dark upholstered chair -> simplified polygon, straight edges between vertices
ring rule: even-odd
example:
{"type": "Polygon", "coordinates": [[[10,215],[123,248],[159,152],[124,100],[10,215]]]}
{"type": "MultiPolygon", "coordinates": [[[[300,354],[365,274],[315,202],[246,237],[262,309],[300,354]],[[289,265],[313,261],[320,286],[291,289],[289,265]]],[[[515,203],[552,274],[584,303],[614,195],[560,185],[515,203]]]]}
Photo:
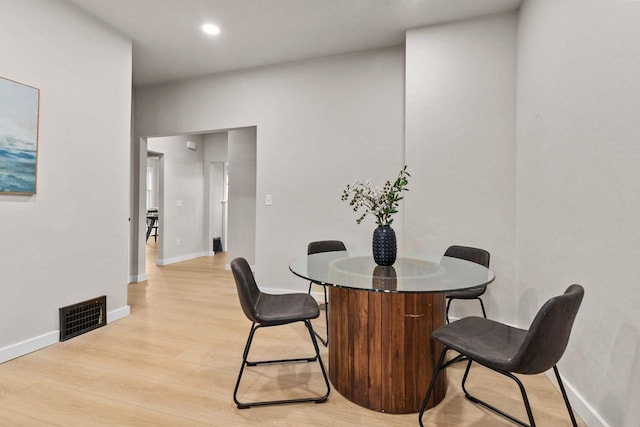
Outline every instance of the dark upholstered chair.
{"type": "MultiPolygon", "coordinates": [[[[454,245],[450,247],[445,251],[444,256],[457,258],[473,262],[482,265],[487,268],[489,268],[490,258],[490,254],[487,250],[471,247],[454,245]]],[[[452,300],[457,299],[469,300],[473,299],[477,299],[480,303],[484,319],[487,317],[482,299],[480,297],[486,292],[486,285],[481,287],[468,290],[457,291],[449,292],[445,294],[447,300],[446,313],[446,319],[449,324],[449,310],[452,300]]]]}
{"type": "MultiPolygon", "coordinates": [[[[231,263],[231,269],[234,277],[241,306],[244,313],[249,320],[253,321],[244,351],[242,364],[235,387],[233,397],[238,408],[243,409],[253,406],[259,406],[288,403],[311,402],[319,403],[326,401],[330,392],[330,387],[325,368],[319,353],[319,349],[310,320],[319,317],[319,307],[314,298],[307,294],[301,293],[273,295],[261,292],[256,284],[253,274],[245,258],[236,258],[231,263]],[[238,401],[237,394],[245,366],[256,366],[264,364],[299,362],[315,362],[319,363],[326,386],[326,393],[321,396],[295,399],[275,400],[245,403],[238,401]],[[251,344],[255,333],[259,328],[286,325],[296,322],[303,322],[308,330],[316,355],[312,357],[251,362],[247,360],[251,344]]],[[[283,347],[287,347],[287,343],[283,343],[283,347]]]]}
{"type": "MultiPolygon", "coordinates": [[[[347,250],[343,242],[335,240],[327,240],[323,241],[317,241],[309,243],[307,255],[326,252],[345,251],[347,250]]],[[[326,348],[328,344],[328,330],[329,332],[328,323],[328,311],[329,309],[326,286],[312,281],[309,285],[308,293],[311,293],[312,285],[319,285],[323,286],[325,307],[325,322],[327,334],[326,338],[322,338],[316,331],[316,335],[326,348]]]]}
{"type": "Polygon", "coordinates": [[[431,337],[445,346],[440,355],[419,414],[419,423],[422,427],[422,418],[438,375],[451,363],[443,363],[448,350],[452,349],[467,357],[468,363],[462,381],[462,387],[466,398],[487,408],[522,426],[528,425],[471,395],[465,387],[471,364],[475,362],[513,379],[519,386],[531,427],[535,427],[535,422],[523,384],[514,374],[538,374],[553,368],[558,383],[573,425],[577,425],[573,412],[556,365],[565,351],[576,315],[584,295],[584,288],[575,284],[568,287],[564,294],[550,299],[540,309],[527,331],[480,317],[467,317],[439,328],[432,333],[431,337]]]}

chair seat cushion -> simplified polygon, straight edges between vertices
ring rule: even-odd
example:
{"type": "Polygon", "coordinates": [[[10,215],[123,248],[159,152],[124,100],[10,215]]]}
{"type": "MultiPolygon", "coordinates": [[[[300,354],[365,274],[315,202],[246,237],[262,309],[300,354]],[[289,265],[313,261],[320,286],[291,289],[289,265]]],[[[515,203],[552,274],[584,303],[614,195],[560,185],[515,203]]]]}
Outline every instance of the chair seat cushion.
{"type": "Polygon", "coordinates": [[[514,360],[527,334],[526,330],[513,327],[484,318],[472,316],[464,318],[439,328],[432,333],[432,337],[473,360],[493,368],[511,371],[516,365],[518,361],[514,360]]]}
{"type": "Polygon", "coordinates": [[[444,295],[448,298],[463,299],[473,299],[477,298],[485,293],[487,287],[483,287],[470,289],[468,290],[456,291],[449,292],[444,295]]]}
{"type": "Polygon", "coordinates": [[[278,325],[316,318],[319,316],[319,307],[315,299],[310,295],[306,293],[297,293],[273,295],[262,292],[256,304],[257,318],[258,323],[267,326],[278,325]]]}

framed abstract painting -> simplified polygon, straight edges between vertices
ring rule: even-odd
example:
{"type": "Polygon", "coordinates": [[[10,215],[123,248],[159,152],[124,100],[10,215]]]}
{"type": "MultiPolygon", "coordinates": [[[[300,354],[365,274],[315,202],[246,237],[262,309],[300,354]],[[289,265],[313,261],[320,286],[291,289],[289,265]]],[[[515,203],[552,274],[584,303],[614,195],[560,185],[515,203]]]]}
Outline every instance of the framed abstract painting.
{"type": "Polygon", "coordinates": [[[38,130],[39,106],[39,89],[0,77],[0,194],[16,194],[31,195],[36,193],[38,130]]]}

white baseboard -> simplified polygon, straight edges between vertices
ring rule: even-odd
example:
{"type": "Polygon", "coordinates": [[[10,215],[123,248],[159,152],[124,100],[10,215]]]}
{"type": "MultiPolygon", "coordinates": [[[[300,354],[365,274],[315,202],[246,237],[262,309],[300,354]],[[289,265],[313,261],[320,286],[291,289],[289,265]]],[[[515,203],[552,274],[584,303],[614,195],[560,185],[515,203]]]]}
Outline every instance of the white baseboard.
{"type": "Polygon", "coordinates": [[[188,254],[177,257],[165,259],[158,259],[155,264],[161,266],[163,265],[167,265],[184,261],[205,256],[209,256],[209,252],[198,252],[196,253],[188,254]]]}
{"type": "MultiPolygon", "coordinates": [[[[23,341],[0,349],[0,363],[2,363],[58,343],[60,339],[60,330],[55,330],[39,336],[28,339],[23,341]]],[[[107,313],[107,319],[108,323],[121,319],[130,315],[130,307],[128,305],[107,313]]]]}
{"type": "MultiPolygon", "coordinates": [[[[165,259],[156,259],[156,265],[162,266],[180,262],[200,257],[207,256],[214,256],[216,252],[209,251],[202,252],[184,255],[177,257],[165,259]]],[[[148,274],[141,274],[143,275],[130,276],[129,283],[136,283],[148,280],[148,274]]]]}
{"type": "Polygon", "coordinates": [[[129,278],[129,283],[136,283],[148,280],[148,275],[146,274],[141,274],[143,275],[139,275],[131,276],[129,278]]]}
{"type": "MultiPolygon", "coordinates": [[[[324,295],[323,293],[313,292],[312,290],[311,295],[319,304],[324,304],[324,295]]],[[[328,294],[327,297],[328,299],[328,294]]]]}
{"type": "MultiPolygon", "coordinates": [[[[588,427],[611,427],[586,400],[576,390],[561,374],[561,377],[568,397],[575,414],[579,416],[588,427]]],[[[555,387],[559,390],[559,387],[552,369],[546,372],[546,375],[555,387]]]]}
{"type": "Polygon", "coordinates": [[[117,320],[121,319],[130,315],[130,306],[126,305],[126,306],[120,308],[109,312],[107,312],[107,323],[110,323],[117,320]]]}
{"type": "Polygon", "coordinates": [[[58,342],[60,337],[60,331],[56,330],[33,338],[28,339],[18,343],[0,349],[0,363],[3,363],[9,360],[22,356],[49,346],[58,342]]]}

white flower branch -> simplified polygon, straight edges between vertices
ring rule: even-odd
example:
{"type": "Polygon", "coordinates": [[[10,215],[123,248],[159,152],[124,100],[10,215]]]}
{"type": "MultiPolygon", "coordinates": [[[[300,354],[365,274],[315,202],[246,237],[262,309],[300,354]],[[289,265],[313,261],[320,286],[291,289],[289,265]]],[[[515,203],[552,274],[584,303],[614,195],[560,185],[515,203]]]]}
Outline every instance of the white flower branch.
{"type": "Polygon", "coordinates": [[[362,212],[361,216],[355,220],[359,225],[370,212],[376,217],[376,223],[379,225],[391,225],[393,221],[392,215],[396,213],[399,201],[403,199],[401,193],[408,190],[407,186],[408,182],[407,178],[411,176],[406,170],[407,166],[405,165],[394,182],[387,181],[383,187],[375,186],[371,185],[371,179],[364,182],[356,180],[353,184],[347,185],[342,194],[341,200],[348,201],[354,212],[362,212]]]}

